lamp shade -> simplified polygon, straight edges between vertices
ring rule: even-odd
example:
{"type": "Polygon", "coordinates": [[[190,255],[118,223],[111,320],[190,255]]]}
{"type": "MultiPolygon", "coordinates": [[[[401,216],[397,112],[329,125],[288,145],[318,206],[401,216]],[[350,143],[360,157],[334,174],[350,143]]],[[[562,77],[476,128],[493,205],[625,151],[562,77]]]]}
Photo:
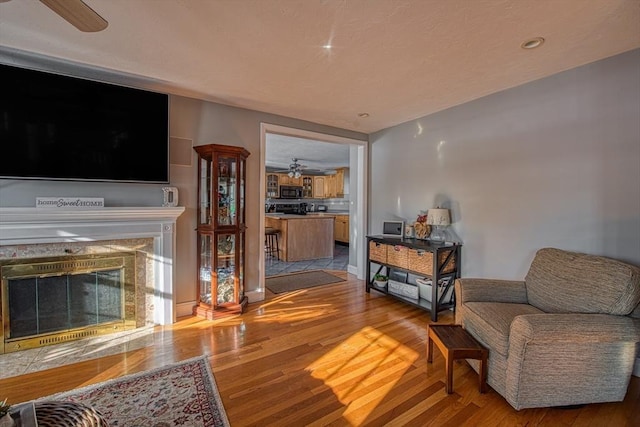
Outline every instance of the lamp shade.
{"type": "Polygon", "coordinates": [[[427,216],[427,224],[432,225],[441,226],[445,226],[450,224],[450,213],[448,209],[438,208],[433,209],[428,209],[427,216]]]}

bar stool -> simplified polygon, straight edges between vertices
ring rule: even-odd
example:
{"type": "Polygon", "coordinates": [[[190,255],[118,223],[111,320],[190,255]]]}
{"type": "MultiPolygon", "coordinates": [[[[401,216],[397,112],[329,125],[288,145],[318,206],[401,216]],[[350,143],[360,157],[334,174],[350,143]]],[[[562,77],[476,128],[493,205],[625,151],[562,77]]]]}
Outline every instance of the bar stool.
{"type": "Polygon", "coordinates": [[[273,258],[275,253],[275,259],[279,260],[279,240],[280,230],[269,227],[265,227],[265,254],[273,258]]]}

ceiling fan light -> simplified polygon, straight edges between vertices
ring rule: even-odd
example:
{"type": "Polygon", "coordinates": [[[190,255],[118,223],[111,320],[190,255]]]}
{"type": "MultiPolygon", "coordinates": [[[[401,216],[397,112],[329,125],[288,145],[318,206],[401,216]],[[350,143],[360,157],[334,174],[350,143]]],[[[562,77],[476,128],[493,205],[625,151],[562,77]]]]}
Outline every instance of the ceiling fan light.
{"type": "Polygon", "coordinates": [[[291,179],[294,175],[294,172],[293,171],[289,171],[288,174],[288,175],[291,179]]]}
{"type": "Polygon", "coordinates": [[[301,173],[300,171],[296,171],[295,174],[295,178],[300,178],[301,174],[301,173]]]}

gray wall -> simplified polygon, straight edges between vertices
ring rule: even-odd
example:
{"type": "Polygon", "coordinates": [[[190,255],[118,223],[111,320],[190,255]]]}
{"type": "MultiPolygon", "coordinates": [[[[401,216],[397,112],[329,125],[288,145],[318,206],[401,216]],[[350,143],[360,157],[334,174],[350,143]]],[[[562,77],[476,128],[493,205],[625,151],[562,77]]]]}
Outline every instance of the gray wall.
{"type": "MultiPolygon", "coordinates": [[[[280,116],[217,104],[176,95],[171,95],[170,100],[170,136],[192,140],[194,146],[212,143],[245,147],[251,154],[247,162],[247,234],[246,287],[249,292],[258,288],[258,269],[263,238],[259,234],[260,213],[263,209],[259,204],[261,190],[260,185],[260,126],[262,122],[361,140],[367,140],[367,135],[280,116]]],[[[0,180],[0,207],[33,207],[37,196],[65,196],[104,197],[106,206],[112,207],[129,206],[134,207],[161,206],[163,201],[162,185],[97,183],[15,180],[0,180]]],[[[177,221],[176,300],[178,304],[196,300],[196,205],[197,180],[196,157],[193,151],[191,167],[171,165],[170,175],[171,185],[179,188],[179,206],[185,206],[186,210],[177,221]]],[[[118,75],[48,58],[0,50],[0,62],[59,72],[152,90],[163,89],[134,76],[118,75]]]]}
{"type": "MultiPolygon", "coordinates": [[[[171,120],[170,127],[172,136],[193,140],[193,146],[213,143],[245,147],[251,154],[247,161],[247,232],[246,291],[256,290],[259,286],[258,279],[260,254],[264,240],[259,233],[260,212],[264,210],[264,206],[260,206],[260,194],[264,191],[260,184],[260,126],[262,122],[356,139],[366,140],[366,135],[315,124],[294,119],[182,97],[171,96],[171,120]]],[[[196,157],[193,153],[193,167],[172,166],[171,175],[172,184],[179,188],[180,205],[186,207],[186,211],[178,220],[177,264],[178,276],[177,303],[195,300],[196,260],[196,236],[193,230],[196,226],[197,192],[197,180],[196,157]]]]}
{"type": "Polygon", "coordinates": [[[440,205],[452,208],[453,230],[464,242],[462,276],[522,279],[537,249],[548,246],[608,256],[640,265],[640,49],[552,76],[381,131],[371,135],[370,200],[370,229],[379,233],[382,220],[398,218],[414,221],[419,211],[440,205]]]}

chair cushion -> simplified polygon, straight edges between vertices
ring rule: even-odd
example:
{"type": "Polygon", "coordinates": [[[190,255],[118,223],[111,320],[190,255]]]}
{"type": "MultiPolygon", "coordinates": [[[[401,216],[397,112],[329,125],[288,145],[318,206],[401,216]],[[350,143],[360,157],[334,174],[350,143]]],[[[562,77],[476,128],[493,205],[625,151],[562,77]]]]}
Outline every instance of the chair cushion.
{"type": "Polygon", "coordinates": [[[546,248],[538,250],[525,279],[528,303],[546,312],[552,313],[569,312],[626,315],[630,314],[640,301],[640,268],[615,260],[599,256],[583,254],[551,248],[546,248]]]}
{"type": "Polygon", "coordinates": [[[463,326],[468,331],[477,339],[492,351],[496,351],[504,357],[508,356],[510,327],[514,318],[520,315],[529,314],[544,314],[544,312],[528,304],[483,302],[470,302],[464,304],[466,311],[463,326]]]}

